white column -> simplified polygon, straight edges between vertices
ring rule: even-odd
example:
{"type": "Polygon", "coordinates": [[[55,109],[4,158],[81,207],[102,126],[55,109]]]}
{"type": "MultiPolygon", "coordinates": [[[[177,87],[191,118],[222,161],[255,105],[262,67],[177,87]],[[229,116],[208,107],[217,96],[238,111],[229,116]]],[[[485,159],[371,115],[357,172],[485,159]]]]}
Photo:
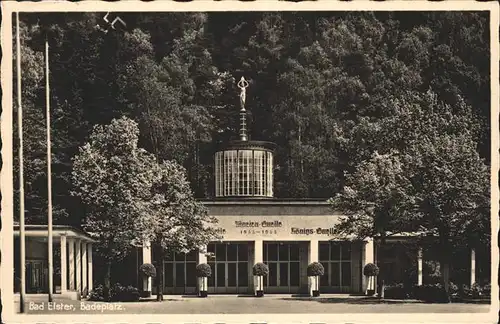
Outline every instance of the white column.
{"type": "Polygon", "coordinates": [[[471,288],[472,286],[476,281],[476,256],[475,249],[471,249],[471,273],[470,284],[471,288]]]}
{"type": "Polygon", "coordinates": [[[418,284],[420,287],[423,283],[423,251],[422,247],[419,247],[417,256],[418,264],[418,284]]]}
{"type": "Polygon", "coordinates": [[[314,239],[310,241],[308,255],[308,263],[317,262],[319,261],[319,241],[314,239]]]}
{"type": "MultiPolygon", "coordinates": [[[[319,260],[319,241],[314,239],[313,239],[309,242],[308,255],[308,265],[313,262],[318,262],[319,260]]],[[[311,278],[308,277],[308,291],[310,296],[314,295],[313,294],[313,290],[315,290],[317,277],[311,278]]],[[[318,282],[318,286],[319,288],[319,284],[318,282]]]]}
{"type": "MultiPolygon", "coordinates": [[[[143,256],[143,264],[148,263],[152,264],[152,260],[151,247],[150,242],[145,241],[143,244],[142,250],[143,256]]],[[[143,291],[151,291],[152,285],[152,278],[150,277],[148,278],[143,278],[143,291]]]]}
{"type": "Polygon", "coordinates": [[[256,263],[263,262],[263,241],[261,240],[257,240],[255,241],[254,242],[254,264],[256,263]]]}
{"type": "Polygon", "coordinates": [[[76,291],[81,293],[82,286],[81,285],[81,242],[78,238],[75,242],[75,249],[76,269],[76,291]]]}
{"type": "Polygon", "coordinates": [[[84,242],[82,242],[82,296],[86,296],[88,292],[87,281],[87,244],[84,242]]]}
{"type": "Polygon", "coordinates": [[[88,243],[87,246],[87,253],[88,273],[88,290],[89,292],[92,291],[93,287],[93,272],[92,253],[92,243],[88,243]]]}
{"type": "Polygon", "coordinates": [[[198,258],[198,264],[207,263],[207,255],[206,257],[207,250],[207,246],[203,246],[199,249],[198,258]]]}
{"type": "Polygon", "coordinates": [[[66,240],[66,236],[64,233],[60,238],[60,252],[61,274],[61,294],[64,294],[67,290],[67,252],[66,247],[67,243],[66,240]]]}
{"type": "Polygon", "coordinates": [[[69,248],[69,290],[74,292],[75,288],[75,253],[74,249],[75,245],[74,239],[70,238],[67,239],[67,240],[69,248]]]}
{"type": "Polygon", "coordinates": [[[372,286],[374,286],[374,282],[369,282],[368,277],[364,276],[363,272],[364,270],[365,265],[369,263],[375,263],[375,246],[374,242],[372,238],[367,238],[365,242],[364,249],[362,249],[362,266],[361,270],[362,274],[362,288],[364,293],[368,288],[371,290],[376,289],[372,286]],[[370,287],[367,286],[370,284],[370,287]]]}
{"type": "MultiPolygon", "coordinates": [[[[254,242],[254,264],[261,262],[263,262],[263,241],[261,240],[257,240],[255,241],[254,242]]],[[[254,293],[255,295],[258,287],[258,281],[257,277],[254,276],[254,293]]],[[[266,280],[264,277],[263,280],[266,280]]]]}
{"type": "MultiPolygon", "coordinates": [[[[207,246],[201,246],[198,253],[198,264],[208,263],[207,262],[207,255],[206,257],[207,250],[207,246]]],[[[203,278],[199,278],[198,281],[198,292],[202,291],[207,289],[209,287],[203,287],[206,283],[208,281],[203,278]]],[[[215,271],[215,269],[212,269],[212,271],[215,271]]]]}

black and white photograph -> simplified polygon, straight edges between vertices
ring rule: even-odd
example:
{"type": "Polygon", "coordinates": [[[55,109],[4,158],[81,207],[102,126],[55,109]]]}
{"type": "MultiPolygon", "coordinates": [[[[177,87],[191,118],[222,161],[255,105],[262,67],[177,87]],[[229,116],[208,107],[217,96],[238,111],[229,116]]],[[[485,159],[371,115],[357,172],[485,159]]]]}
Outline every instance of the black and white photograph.
{"type": "Polygon", "coordinates": [[[231,1],[179,3],[174,1],[72,2],[45,1],[37,3],[7,1],[3,3],[2,37],[1,312],[0,323],[45,321],[58,322],[97,321],[186,323],[237,322],[450,322],[490,323],[498,321],[498,223],[499,3],[394,1],[359,4],[344,2],[231,1]]]}

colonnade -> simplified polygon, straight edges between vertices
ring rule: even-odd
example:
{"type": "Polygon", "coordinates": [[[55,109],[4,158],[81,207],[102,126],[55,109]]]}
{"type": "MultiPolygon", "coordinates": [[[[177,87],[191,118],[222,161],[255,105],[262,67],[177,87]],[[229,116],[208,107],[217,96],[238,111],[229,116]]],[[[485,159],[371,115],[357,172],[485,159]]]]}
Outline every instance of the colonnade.
{"type": "Polygon", "coordinates": [[[92,249],[92,243],[76,238],[66,237],[66,235],[61,235],[61,293],[63,294],[69,291],[72,292],[77,292],[81,294],[81,296],[87,296],[89,292],[93,289],[93,272],[92,249]]]}
{"type": "MultiPolygon", "coordinates": [[[[376,251],[374,242],[372,238],[368,238],[365,243],[365,246],[362,252],[362,272],[365,265],[369,263],[375,263],[376,257],[376,251]]],[[[422,286],[423,282],[423,250],[420,246],[417,253],[417,273],[418,271],[417,280],[417,284],[422,286]]],[[[476,272],[476,254],[474,249],[471,249],[470,270],[470,285],[472,286],[477,281],[476,272]]],[[[367,288],[367,285],[369,284],[367,276],[362,276],[362,287],[364,292],[367,288]]],[[[374,287],[368,287],[370,289],[374,289],[374,287]]]]}
{"type": "MultiPolygon", "coordinates": [[[[361,273],[365,265],[369,263],[376,263],[376,248],[373,238],[365,239],[364,246],[361,250],[361,273]]],[[[319,261],[319,241],[314,239],[309,242],[308,259],[308,264],[319,261]]],[[[253,246],[254,255],[253,264],[264,261],[263,258],[263,240],[257,240],[259,239],[253,241],[254,248],[253,246]]],[[[422,248],[419,248],[417,255],[418,281],[418,285],[423,285],[423,253],[422,248]]],[[[470,259],[471,272],[470,285],[474,284],[476,281],[475,250],[471,249],[471,261],[470,259]]],[[[150,244],[143,244],[143,263],[152,263],[152,256],[150,244]]],[[[367,277],[362,274],[362,291],[371,290],[375,290],[376,285],[374,280],[369,281],[367,277]],[[367,287],[369,285],[372,287],[367,287]]],[[[198,263],[207,263],[207,258],[205,252],[199,252],[198,263]]],[[[151,291],[151,278],[144,278],[144,287],[148,287],[147,290],[151,291]]],[[[89,267],[82,267],[82,271],[84,272],[91,268],[91,258],[90,256],[89,267]]],[[[257,278],[254,278],[254,290],[258,288],[257,278]]],[[[88,251],[87,258],[91,253],[91,245],[87,244],[88,251]]],[[[309,285],[309,292],[312,292],[312,283],[310,280],[309,285]]],[[[91,270],[88,271],[89,277],[91,279],[91,270]]],[[[88,282],[84,280],[84,288],[88,282]]],[[[77,258],[79,258],[79,253],[77,250],[77,258]]]]}

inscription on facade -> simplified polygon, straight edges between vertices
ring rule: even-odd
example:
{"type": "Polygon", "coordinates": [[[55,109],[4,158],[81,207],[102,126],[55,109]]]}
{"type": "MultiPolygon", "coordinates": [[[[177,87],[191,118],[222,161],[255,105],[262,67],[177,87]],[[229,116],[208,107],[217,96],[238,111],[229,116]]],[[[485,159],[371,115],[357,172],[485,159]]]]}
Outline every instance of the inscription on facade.
{"type": "Polygon", "coordinates": [[[261,227],[266,228],[270,228],[282,227],[282,222],[280,221],[274,220],[276,221],[264,221],[260,222],[248,221],[235,221],[235,227],[253,228],[257,228],[261,227]]]}
{"type": "Polygon", "coordinates": [[[291,230],[291,234],[298,235],[311,235],[315,234],[326,235],[334,235],[334,228],[315,228],[317,229],[309,228],[300,228],[292,227],[291,230]]]}
{"type": "Polygon", "coordinates": [[[305,241],[313,238],[322,239],[331,239],[337,236],[332,230],[339,221],[339,217],[335,215],[303,215],[305,216],[293,215],[288,216],[272,215],[250,216],[242,215],[236,216],[225,215],[217,217],[218,223],[215,227],[220,228],[218,233],[222,234],[224,240],[230,241],[263,239],[264,240],[290,240],[305,241]]]}
{"type": "Polygon", "coordinates": [[[220,235],[222,234],[226,234],[226,229],[222,228],[216,228],[215,231],[215,233],[220,235]]]}
{"type": "Polygon", "coordinates": [[[271,230],[265,229],[260,230],[250,229],[246,230],[240,230],[240,234],[257,235],[266,235],[277,234],[277,230],[271,230]]]}

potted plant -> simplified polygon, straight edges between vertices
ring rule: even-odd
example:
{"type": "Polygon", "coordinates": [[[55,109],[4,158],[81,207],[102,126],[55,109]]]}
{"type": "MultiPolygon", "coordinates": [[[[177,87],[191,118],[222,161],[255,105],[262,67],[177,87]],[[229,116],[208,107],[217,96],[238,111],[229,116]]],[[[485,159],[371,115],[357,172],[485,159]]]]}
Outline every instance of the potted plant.
{"type": "Polygon", "coordinates": [[[212,273],[212,271],[210,265],[209,265],[205,263],[201,264],[198,264],[196,268],[197,275],[199,282],[199,296],[202,297],[207,297],[208,295],[207,288],[208,290],[208,277],[210,277],[212,273]]]}
{"type": "Polygon", "coordinates": [[[310,278],[312,290],[312,297],[316,297],[320,296],[319,285],[319,277],[323,275],[324,275],[324,268],[322,264],[318,262],[312,262],[312,263],[308,265],[307,272],[308,277],[310,278]]]}
{"type": "Polygon", "coordinates": [[[379,268],[376,264],[372,263],[369,263],[364,266],[363,273],[367,278],[368,276],[368,280],[365,292],[366,296],[367,295],[373,296],[375,293],[375,277],[378,276],[379,272],[379,268]]]}
{"type": "Polygon", "coordinates": [[[253,274],[257,279],[257,286],[256,293],[257,297],[262,297],[264,296],[263,285],[263,277],[267,276],[269,272],[269,270],[268,266],[264,263],[258,262],[260,263],[256,263],[253,267],[253,274]]]}
{"type": "Polygon", "coordinates": [[[143,277],[143,290],[142,297],[146,297],[146,298],[151,296],[151,289],[149,286],[150,278],[155,278],[156,276],[156,270],[155,266],[149,263],[145,263],[140,266],[139,270],[143,277]]]}

